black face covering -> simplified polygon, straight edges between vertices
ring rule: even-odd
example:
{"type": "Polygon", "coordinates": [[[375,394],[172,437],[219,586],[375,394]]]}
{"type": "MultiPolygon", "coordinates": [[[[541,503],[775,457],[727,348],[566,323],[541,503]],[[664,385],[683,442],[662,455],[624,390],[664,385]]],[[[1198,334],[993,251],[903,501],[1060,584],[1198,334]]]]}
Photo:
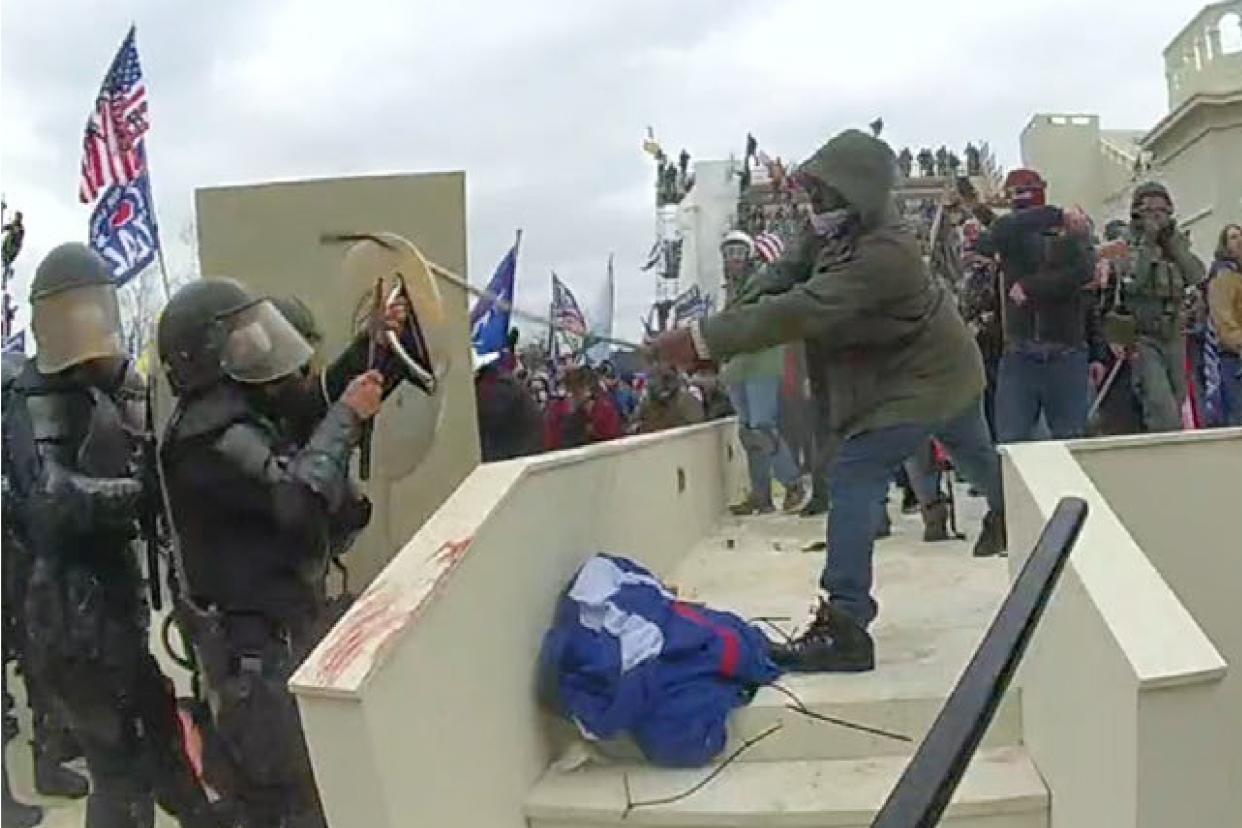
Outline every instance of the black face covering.
{"type": "Polygon", "coordinates": [[[323,413],[323,401],[316,375],[307,370],[303,370],[255,388],[251,398],[254,404],[263,415],[276,422],[297,443],[304,442],[323,413]]]}

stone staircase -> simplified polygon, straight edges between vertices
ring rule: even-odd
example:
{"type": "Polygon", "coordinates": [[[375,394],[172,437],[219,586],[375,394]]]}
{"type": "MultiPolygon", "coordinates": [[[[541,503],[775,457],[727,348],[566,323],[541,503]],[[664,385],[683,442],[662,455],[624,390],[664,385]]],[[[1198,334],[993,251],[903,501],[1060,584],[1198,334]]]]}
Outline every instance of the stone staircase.
{"type": "MultiPolygon", "coordinates": [[[[877,644],[877,670],[861,675],[787,675],[730,718],[730,744],[721,758],[776,727],[700,787],[716,768],[671,771],[644,764],[631,744],[611,744],[592,748],[598,760],[572,772],[551,768],[531,789],[524,808],[532,828],[589,828],[617,824],[694,826],[869,826],[916,747],[926,733],[1009,587],[1005,561],[972,559],[968,542],[922,544],[918,516],[894,517],[894,536],[877,543],[876,574],[881,614],[872,630],[877,644]],[[826,721],[825,716],[868,728],[856,729],[826,721]],[[905,735],[906,742],[874,731],[905,735]]],[[[823,521],[773,516],[741,520],[731,519],[691,552],[670,580],[685,598],[736,611],[746,617],[789,618],[776,624],[790,630],[807,616],[824,552],[803,550],[822,536],[823,521]]],[[[1016,688],[1006,697],[941,824],[955,828],[1045,828],[1049,823],[1049,794],[1021,743],[1021,698],[1016,688]]],[[[973,533],[984,509],[961,493],[961,523],[973,533]]],[[[557,739],[568,747],[574,737],[568,728],[557,730],[557,739]]]]}

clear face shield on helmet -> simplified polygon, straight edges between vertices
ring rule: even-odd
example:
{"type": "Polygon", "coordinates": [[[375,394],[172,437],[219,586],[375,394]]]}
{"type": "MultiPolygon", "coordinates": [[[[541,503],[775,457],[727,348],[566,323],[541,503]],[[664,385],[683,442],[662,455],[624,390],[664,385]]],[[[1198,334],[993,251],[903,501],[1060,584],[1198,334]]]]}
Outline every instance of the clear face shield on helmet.
{"type": "Polygon", "coordinates": [[[751,247],[737,242],[726,242],[721,247],[721,253],[724,271],[728,278],[735,279],[746,274],[752,255],[751,247]]]}
{"type": "Polygon", "coordinates": [[[289,376],[297,372],[310,361],[314,351],[303,337],[270,300],[262,299],[223,316],[219,320],[227,332],[221,352],[221,367],[225,374],[235,381],[246,384],[263,384],[289,376]]]}
{"type": "Polygon", "coordinates": [[[36,364],[40,373],[51,374],[94,359],[108,357],[122,357],[126,355],[121,336],[121,321],[115,286],[94,284],[66,289],[42,297],[32,302],[32,328],[37,345],[36,364]]]}

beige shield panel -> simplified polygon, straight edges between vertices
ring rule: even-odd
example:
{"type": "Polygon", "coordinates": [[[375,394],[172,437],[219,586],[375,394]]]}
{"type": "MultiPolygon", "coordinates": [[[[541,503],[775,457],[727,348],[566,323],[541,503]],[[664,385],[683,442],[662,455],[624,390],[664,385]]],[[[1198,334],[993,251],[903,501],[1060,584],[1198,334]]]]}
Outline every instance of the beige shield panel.
{"type": "Polygon", "coordinates": [[[428,393],[411,382],[402,382],[386,400],[377,418],[373,438],[374,473],[384,480],[398,480],[412,473],[429,451],[441,422],[444,393],[443,380],[450,364],[446,330],[447,316],[437,281],[417,247],[407,239],[392,233],[381,233],[353,242],[346,251],[343,264],[343,286],[353,307],[355,331],[367,325],[378,283],[383,297],[389,297],[395,289],[404,289],[426,351],[422,359],[435,381],[433,393],[428,393]]]}

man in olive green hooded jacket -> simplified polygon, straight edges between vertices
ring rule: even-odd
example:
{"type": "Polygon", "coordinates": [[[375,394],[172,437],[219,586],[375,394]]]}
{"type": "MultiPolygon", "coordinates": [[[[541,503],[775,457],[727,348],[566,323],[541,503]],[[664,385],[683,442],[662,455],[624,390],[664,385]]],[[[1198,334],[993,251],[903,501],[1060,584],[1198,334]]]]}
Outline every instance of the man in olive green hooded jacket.
{"type": "Polygon", "coordinates": [[[843,438],[830,472],[831,519],[828,525],[828,557],[820,584],[828,594],[810,628],[792,644],[775,646],[773,655],[789,669],[847,671],[870,670],[874,664],[873,644],[866,630],[878,611],[871,593],[873,544],[877,511],[897,467],[931,435],[948,447],[958,469],[985,493],[990,509],[975,550],[977,555],[996,554],[1005,548],[999,462],[982,414],[983,368],[978,349],[949,295],[926,271],[916,240],[897,218],[891,195],[897,172],[894,155],[886,143],[852,129],[833,138],[800,168],[797,178],[810,197],[818,249],[812,264],[798,269],[796,255],[784,266],[772,268],[762,295],[686,328],[665,333],[651,344],[658,357],[681,363],[729,357],[803,339],[813,342],[825,361],[832,429],[843,438]]]}

